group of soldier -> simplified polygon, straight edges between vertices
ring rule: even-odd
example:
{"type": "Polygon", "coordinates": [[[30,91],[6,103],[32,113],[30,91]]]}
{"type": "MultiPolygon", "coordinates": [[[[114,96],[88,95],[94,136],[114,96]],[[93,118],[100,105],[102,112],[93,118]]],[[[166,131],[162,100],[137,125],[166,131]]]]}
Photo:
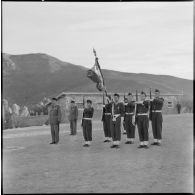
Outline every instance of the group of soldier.
{"type": "MultiPolygon", "coordinates": [[[[133,93],[128,93],[127,99],[124,103],[119,101],[120,96],[116,92],[113,96],[113,100],[108,94],[106,97],[106,102],[103,106],[103,110],[102,119],[105,139],[104,142],[112,142],[111,148],[120,148],[121,136],[121,125],[124,120],[124,129],[126,130],[127,140],[124,144],[134,144],[135,136],[135,130],[137,125],[140,144],[139,144],[138,148],[149,148],[149,136],[148,132],[149,126],[149,120],[151,120],[152,126],[153,137],[154,139],[151,145],[155,145],[160,146],[162,138],[162,124],[163,120],[162,115],[162,110],[164,99],[160,96],[160,92],[157,88],[155,91],[155,97],[148,100],[146,100],[147,94],[143,91],[141,92],[139,101],[134,101],[133,93]]],[[[94,112],[94,109],[92,105],[92,101],[88,99],[87,104],[83,111],[82,122],[83,135],[85,143],[83,145],[84,147],[88,147],[91,145],[92,137],[92,120],[94,112]]],[[[52,107],[49,113],[50,122],[51,128],[52,140],[51,144],[57,144],[59,141],[59,124],[61,120],[61,115],[60,106],[56,104],[56,98],[52,98],[52,107]]],[[[70,135],[76,135],[76,130],[78,115],[78,109],[76,105],[74,100],[72,100],[69,112],[69,116],[70,126],[71,131],[70,135]]]]}

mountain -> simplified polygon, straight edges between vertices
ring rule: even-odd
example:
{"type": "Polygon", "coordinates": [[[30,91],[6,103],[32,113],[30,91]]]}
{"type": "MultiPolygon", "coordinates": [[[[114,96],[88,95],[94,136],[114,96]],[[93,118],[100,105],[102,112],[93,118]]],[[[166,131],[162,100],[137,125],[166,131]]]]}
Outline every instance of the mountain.
{"type": "MultiPolygon", "coordinates": [[[[11,104],[16,103],[20,105],[27,105],[37,103],[45,97],[51,97],[57,95],[62,92],[98,92],[94,84],[86,75],[88,69],[82,66],[76,65],[66,62],[64,62],[54,57],[41,53],[18,55],[12,55],[3,53],[2,57],[3,61],[3,98],[6,98],[11,104]]],[[[161,75],[143,74],[127,73],[102,69],[108,93],[109,92],[122,92],[122,93],[131,91],[135,92],[136,88],[139,91],[143,90],[148,91],[149,88],[156,88],[160,89],[162,93],[180,93],[183,88],[184,95],[192,99],[193,93],[193,89],[192,91],[193,84],[192,80],[183,79],[171,76],[161,75]]]]}

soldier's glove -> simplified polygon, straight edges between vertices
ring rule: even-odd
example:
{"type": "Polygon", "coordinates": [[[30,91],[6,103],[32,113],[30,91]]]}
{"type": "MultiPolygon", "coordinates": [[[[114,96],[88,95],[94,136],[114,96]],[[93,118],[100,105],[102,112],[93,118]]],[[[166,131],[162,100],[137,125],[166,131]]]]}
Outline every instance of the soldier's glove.
{"type": "Polygon", "coordinates": [[[135,114],[132,118],[132,123],[135,127],[135,114]]]}
{"type": "Polygon", "coordinates": [[[113,116],[113,119],[111,120],[116,121],[116,116],[113,116]]]}

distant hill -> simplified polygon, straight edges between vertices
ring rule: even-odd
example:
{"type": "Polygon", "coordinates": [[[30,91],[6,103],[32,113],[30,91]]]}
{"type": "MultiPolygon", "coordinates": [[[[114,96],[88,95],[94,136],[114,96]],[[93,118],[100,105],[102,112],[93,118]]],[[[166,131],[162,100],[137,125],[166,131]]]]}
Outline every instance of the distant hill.
{"type": "MultiPolygon", "coordinates": [[[[10,103],[16,103],[20,105],[25,105],[37,103],[45,97],[50,97],[66,91],[71,92],[98,92],[93,82],[85,76],[88,69],[82,66],[76,65],[62,61],[46,54],[38,53],[33,54],[17,55],[3,54],[3,98],[7,98],[10,103]]],[[[182,88],[185,95],[192,99],[193,93],[192,87],[193,87],[192,80],[183,79],[171,76],[161,75],[143,74],[127,73],[109,70],[103,70],[103,74],[105,79],[107,90],[111,92],[127,92],[131,91],[135,92],[136,88],[139,91],[144,90],[148,91],[149,88],[159,88],[162,93],[178,93],[182,88]]]]}

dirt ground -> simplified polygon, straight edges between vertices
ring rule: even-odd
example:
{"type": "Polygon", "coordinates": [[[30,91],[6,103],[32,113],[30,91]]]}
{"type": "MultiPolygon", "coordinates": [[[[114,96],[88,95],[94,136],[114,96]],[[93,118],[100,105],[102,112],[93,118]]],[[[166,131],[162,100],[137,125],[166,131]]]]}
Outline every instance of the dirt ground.
{"type": "MultiPolygon", "coordinates": [[[[193,114],[183,114],[181,115],[168,115],[164,116],[163,129],[163,139],[162,146],[152,146],[148,149],[137,149],[139,142],[136,128],[136,142],[132,145],[128,145],[124,144],[127,135],[122,135],[121,145],[120,149],[110,149],[111,143],[103,143],[104,138],[101,121],[93,121],[93,141],[91,147],[88,148],[82,147],[83,139],[79,120],[78,125],[78,134],[75,136],[69,136],[69,127],[66,123],[61,125],[60,134],[60,143],[57,145],[50,145],[51,139],[49,126],[37,127],[32,127],[17,129],[3,131],[3,193],[105,193],[173,193],[182,192],[193,193],[193,114]]],[[[150,144],[152,141],[152,133],[150,124],[150,144]]]]}

